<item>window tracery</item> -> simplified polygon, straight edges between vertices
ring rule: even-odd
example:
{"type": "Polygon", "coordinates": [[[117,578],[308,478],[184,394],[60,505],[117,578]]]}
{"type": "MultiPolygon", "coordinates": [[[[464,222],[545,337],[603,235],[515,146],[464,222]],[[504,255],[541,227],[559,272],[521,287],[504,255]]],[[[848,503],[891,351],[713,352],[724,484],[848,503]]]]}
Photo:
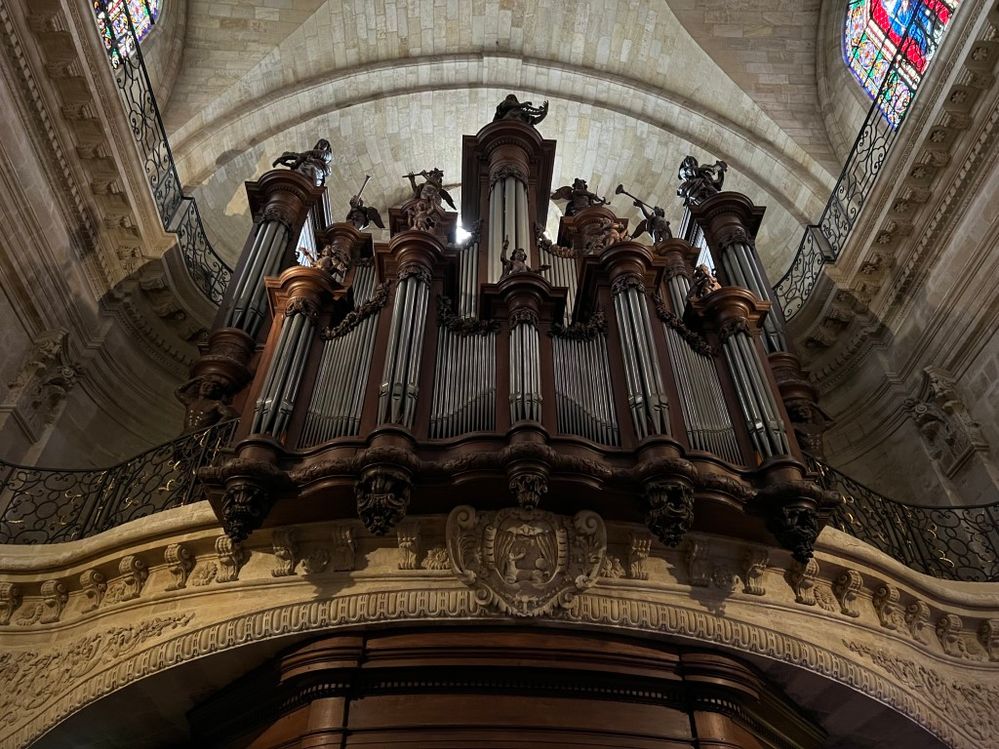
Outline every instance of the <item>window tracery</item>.
{"type": "Polygon", "coordinates": [[[947,24],[957,8],[959,0],[849,0],[843,37],[843,54],[847,65],[872,99],[876,99],[888,122],[894,127],[900,123],[911,101],[919,82],[947,24]]]}
{"type": "Polygon", "coordinates": [[[135,43],[141,43],[151,30],[159,15],[162,0],[91,0],[99,32],[113,64],[116,68],[122,57],[132,54],[135,43]],[[135,35],[130,32],[129,25],[130,20],[135,35]]]}

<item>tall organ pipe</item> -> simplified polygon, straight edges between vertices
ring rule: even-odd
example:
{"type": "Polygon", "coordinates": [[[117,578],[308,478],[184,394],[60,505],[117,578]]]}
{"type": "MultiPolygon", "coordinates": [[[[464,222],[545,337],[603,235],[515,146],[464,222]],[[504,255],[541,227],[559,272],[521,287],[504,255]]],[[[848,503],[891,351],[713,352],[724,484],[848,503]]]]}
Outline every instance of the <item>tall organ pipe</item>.
{"type": "Polygon", "coordinates": [[[314,333],[314,323],[310,316],[300,312],[291,315],[282,326],[274,356],[271,361],[260,396],[256,404],[252,426],[253,433],[280,436],[286,428],[293,409],[309,349],[314,333]]]}
{"type": "Polygon", "coordinates": [[[660,369],[651,334],[651,325],[641,280],[624,277],[614,283],[614,305],[622,340],[622,352],[628,381],[629,397],[636,433],[640,439],[656,434],[669,434],[669,422],[660,369]]]}
{"type": "Polygon", "coordinates": [[[429,296],[429,274],[421,268],[409,273],[403,269],[396,293],[384,372],[380,389],[379,420],[383,423],[396,423],[408,428],[412,427],[418,393],[418,379],[429,296]]]}
{"type": "Polygon", "coordinates": [[[250,255],[246,262],[244,271],[238,280],[226,318],[226,326],[240,328],[252,336],[256,335],[265,316],[267,295],[264,283],[264,277],[276,275],[279,271],[288,241],[289,232],[284,225],[276,221],[264,221],[258,226],[257,237],[251,247],[250,255]]]}

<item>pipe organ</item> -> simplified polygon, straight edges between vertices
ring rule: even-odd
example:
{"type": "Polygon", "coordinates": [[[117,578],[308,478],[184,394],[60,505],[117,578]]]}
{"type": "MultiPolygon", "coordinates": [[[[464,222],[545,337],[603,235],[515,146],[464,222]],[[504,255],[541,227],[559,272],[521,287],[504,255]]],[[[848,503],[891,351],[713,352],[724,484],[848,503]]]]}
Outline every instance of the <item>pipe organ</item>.
{"type": "MultiPolygon", "coordinates": [[[[456,214],[445,209],[444,176],[437,168],[409,175],[414,197],[390,211],[391,237],[381,242],[346,222],[317,226],[315,217],[329,214],[327,194],[292,169],[270,171],[250,187],[258,204],[284,206],[284,213],[265,209],[254,226],[213,338],[240,338],[252,378],[232,377],[231,398],[244,414],[232,458],[204,473],[214,508],[236,542],[277,514],[283,522],[327,518],[353,506],[371,532],[382,532],[422,508],[445,509],[456,486],[482,510],[518,505],[529,513],[541,504],[566,512],[584,508],[613,519],[646,524],[664,544],[676,545],[691,528],[784,545],[803,563],[836,499],[819,488],[804,463],[787,403],[813,397],[787,344],[752,242],[764,212],[743,195],[722,190],[723,169],[685,162],[681,185],[688,236],[710,249],[722,283],[696,262],[701,248],[661,227],[651,244],[630,237],[626,222],[580,178],[554,195],[569,202],[554,242],[541,226],[550,200],[555,147],[509,97],[493,122],[462,141],[461,222],[474,230],[465,243],[455,243],[456,214]],[[289,263],[291,235],[308,240],[311,265],[289,263]]],[[[218,353],[208,350],[194,372],[210,372],[218,353]]]]}

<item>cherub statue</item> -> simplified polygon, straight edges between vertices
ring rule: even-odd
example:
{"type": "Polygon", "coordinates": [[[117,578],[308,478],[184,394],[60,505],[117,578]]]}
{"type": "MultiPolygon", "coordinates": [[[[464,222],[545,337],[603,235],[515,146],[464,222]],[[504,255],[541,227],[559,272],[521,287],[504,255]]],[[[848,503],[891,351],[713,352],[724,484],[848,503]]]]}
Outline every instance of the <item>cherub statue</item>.
{"type": "Polygon", "coordinates": [[[575,178],[571,186],[566,185],[559,188],[551,194],[550,199],[568,201],[565,211],[566,216],[571,216],[588,207],[608,204],[607,200],[596,195],[588,190],[587,182],[580,178],[575,178]]]}
{"type": "Polygon", "coordinates": [[[365,206],[363,199],[359,195],[355,195],[350,198],[349,202],[350,208],[345,220],[352,224],[357,230],[362,230],[372,223],[379,228],[384,229],[385,227],[381,215],[377,208],[373,207],[365,206]]]}
{"type": "Polygon", "coordinates": [[[653,207],[629,193],[624,188],[620,183],[615,190],[615,194],[624,194],[633,199],[633,205],[642,211],[644,218],[638,225],[633,237],[637,238],[647,231],[655,245],[672,237],[669,221],[665,219],[665,210],[658,206],[653,207]]]}
{"type": "Polygon", "coordinates": [[[522,248],[518,248],[514,249],[510,258],[507,258],[507,252],[509,245],[509,238],[504,240],[501,256],[501,261],[503,269],[501,278],[520,273],[539,273],[549,269],[551,265],[543,265],[536,269],[531,269],[527,263],[527,252],[522,248]]]}
{"type": "Polygon", "coordinates": [[[325,139],[320,139],[312,149],[301,153],[286,151],[271,164],[275,167],[281,165],[303,174],[311,179],[316,186],[323,186],[330,173],[333,155],[330,143],[325,139]]]}
{"type": "Polygon", "coordinates": [[[374,223],[378,227],[384,229],[384,224],[379,212],[376,208],[365,206],[361,195],[363,191],[370,179],[370,175],[366,175],[361,187],[357,194],[353,195],[348,202],[350,207],[346,217],[346,221],[354,225],[355,229],[362,230],[367,227],[370,223],[374,223]]]}
{"type": "Polygon", "coordinates": [[[687,298],[699,300],[722,288],[721,285],[713,275],[710,268],[704,264],[700,264],[695,269],[693,275],[693,282],[687,298]]]}
{"type": "Polygon", "coordinates": [[[185,433],[196,432],[211,426],[222,420],[237,416],[236,412],[224,402],[224,383],[220,378],[213,376],[199,376],[190,380],[177,389],[176,394],[178,398],[186,407],[184,426],[185,433]]]}
{"type": "Polygon", "coordinates": [[[544,101],[541,107],[534,107],[531,101],[520,102],[515,94],[508,94],[497,107],[493,121],[508,120],[517,120],[530,125],[536,125],[544,119],[548,111],[549,101],[544,101]]]}
{"type": "Polygon", "coordinates": [[[456,210],[452,197],[443,186],[444,172],[438,168],[433,168],[428,172],[424,170],[418,173],[411,173],[403,176],[409,179],[414,195],[414,199],[420,199],[428,201],[433,207],[440,207],[441,199],[452,209],[456,210]],[[417,185],[416,176],[422,176],[425,181],[417,185]]]}
{"type": "Polygon", "coordinates": [[[313,267],[325,272],[337,280],[342,280],[350,266],[351,259],[349,255],[341,246],[339,239],[325,244],[318,253],[314,253],[304,247],[300,248],[302,254],[309,259],[313,267]]]}
{"type": "Polygon", "coordinates": [[[696,158],[688,155],[681,163],[678,174],[681,183],[677,191],[678,196],[683,197],[685,205],[696,205],[721,191],[727,166],[726,162],[719,160],[713,165],[699,165],[696,158]]]}
{"type": "Polygon", "coordinates": [[[624,224],[606,217],[601,217],[588,233],[588,238],[584,244],[587,254],[599,252],[612,245],[632,239],[627,233],[624,224]]]}

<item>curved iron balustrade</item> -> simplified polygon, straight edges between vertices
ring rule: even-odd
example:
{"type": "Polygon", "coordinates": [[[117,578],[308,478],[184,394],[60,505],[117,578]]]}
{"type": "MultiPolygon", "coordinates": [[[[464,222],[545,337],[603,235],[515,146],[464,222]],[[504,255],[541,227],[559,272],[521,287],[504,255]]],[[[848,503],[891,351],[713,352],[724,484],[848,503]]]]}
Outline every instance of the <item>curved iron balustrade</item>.
{"type": "MultiPolygon", "coordinates": [[[[924,15],[916,8],[868,112],[833,191],[817,224],[807,226],[788,270],[773,287],[786,319],[790,320],[802,307],[816,285],[824,265],[837,260],[855,226],[915,98],[922,78],[910,84],[900,77],[899,68],[910,35],[924,15]],[[881,104],[889,101],[891,89],[899,84],[909,90],[909,101],[895,126],[889,123],[881,104]]],[[[927,54],[932,55],[943,30],[932,14],[933,24],[920,26],[932,44],[927,54]]]]}
{"type": "Polygon", "coordinates": [[[182,437],[150,450],[115,466],[103,469],[57,469],[23,466],[0,461],[0,543],[23,544],[66,542],[88,537],[130,521],[197,500],[199,483],[196,476],[197,469],[212,462],[221,449],[230,443],[238,422],[234,419],[182,437]]]}
{"type": "Polygon", "coordinates": [[[845,500],[832,516],[831,525],[875,547],[913,569],[938,578],[975,582],[999,582],[999,503],[961,507],[937,507],[905,504],[886,497],[813,458],[811,467],[821,476],[820,482],[825,488],[839,493],[845,500]]]}
{"type": "MultiPolygon", "coordinates": [[[[178,247],[191,278],[199,290],[216,305],[220,304],[233,272],[214,250],[204,228],[195,200],[184,193],[133,25],[127,3],[124,15],[128,20],[129,50],[117,53],[117,41],[105,34],[104,42],[116,85],[138,149],[143,160],[145,173],[164,228],[176,235],[178,247]]],[[[106,13],[104,0],[94,4],[94,13],[106,13]]]]}

